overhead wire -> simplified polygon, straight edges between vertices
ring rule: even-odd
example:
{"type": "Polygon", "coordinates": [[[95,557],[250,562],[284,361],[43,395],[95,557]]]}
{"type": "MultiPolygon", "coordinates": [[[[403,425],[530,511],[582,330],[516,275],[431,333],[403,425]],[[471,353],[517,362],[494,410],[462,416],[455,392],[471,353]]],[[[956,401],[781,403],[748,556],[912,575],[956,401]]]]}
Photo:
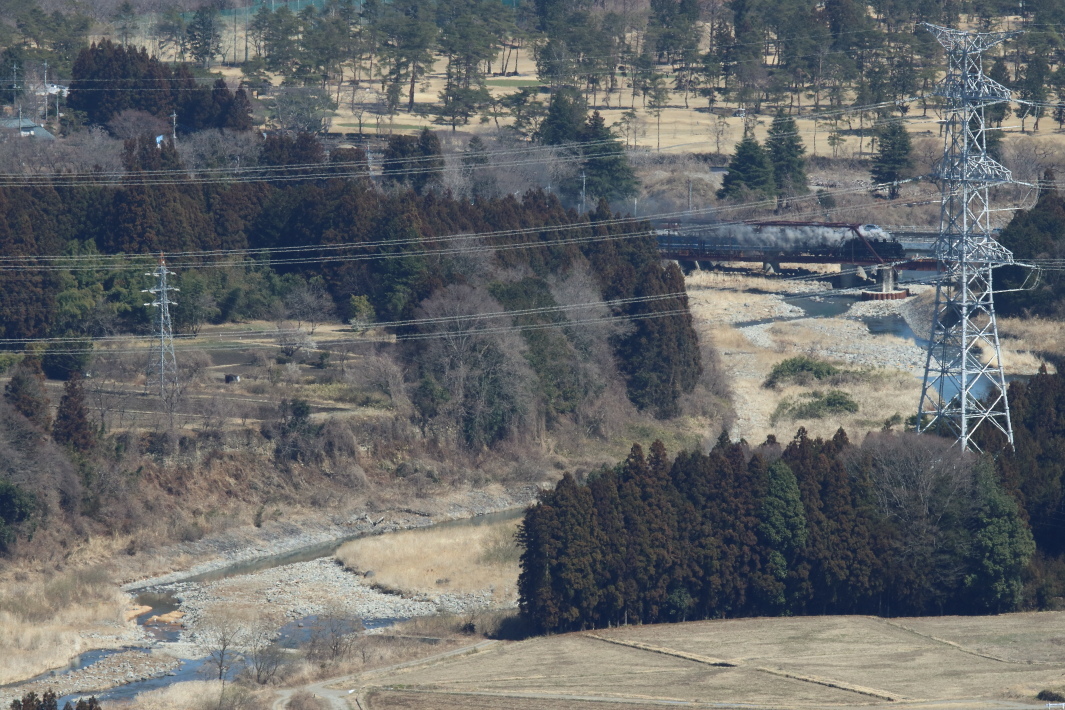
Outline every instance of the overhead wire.
{"type": "MultiPolygon", "coordinates": [[[[647,236],[651,230],[644,228],[618,233],[595,233],[595,227],[624,223],[644,222],[646,218],[617,218],[595,222],[555,226],[549,229],[529,228],[519,232],[523,234],[558,231],[594,232],[526,242],[465,244],[456,247],[434,248],[425,247],[413,250],[343,255],[335,254],[276,259],[268,258],[260,260],[245,258],[245,250],[235,249],[227,252],[233,259],[217,259],[223,255],[216,251],[209,261],[194,259],[168,261],[168,268],[230,268],[238,266],[290,266],[317,263],[342,263],[425,256],[445,256],[471,253],[479,249],[501,252],[580,244],[602,241],[616,241],[647,236]]],[[[146,266],[157,257],[147,254],[138,257],[138,262],[100,265],[96,255],[78,255],[66,262],[53,260],[40,265],[31,261],[17,262],[0,262],[0,271],[50,270],[55,271],[123,271],[146,266]],[[83,258],[97,263],[78,264],[83,258]]],[[[392,247],[413,244],[425,245],[438,241],[449,243],[457,241],[480,240],[500,235],[496,233],[447,235],[439,238],[410,238],[405,240],[373,243],[373,247],[392,247]]],[[[720,212],[775,204],[775,197],[764,200],[743,203],[723,208],[708,208],[704,211],[720,212]]],[[[708,225],[688,225],[680,228],[687,231],[706,228],[718,229],[760,220],[738,220],[733,222],[708,225]]],[[[863,186],[836,190],[832,194],[837,195],[865,192],[871,189],[863,186]]],[[[793,202],[817,201],[818,194],[793,198],[793,202]]],[[[664,217],[681,217],[700,211],[664,213],[664,217]]],[[[317,251],[319,246],[305,246],[304,251],[317,251]]],[[[362,248],[363,244],[353,243],[352,248],[362,248]]],[[[270,250],[256,253],[268,255],[270,250]]]]}
{"type": "MultiPolygon", "coordinates": [[[[349,168],[355,171],[350,177],[369,176],[367,164],[361,161],[340,161],[333,163],[307,163],[277,166],[252,165],[217,168],[178,168],[155,170],[34,173],[0,173],[0,187],[67,186],[80,184],[101,185],[145,186],[195,184],[221,184],[259,182],[289,182],[346,177],[344,171],[349,168]]],[[[381,166],[392,179],[429,174],[518,167],[546,162],[577,162],[598,156],[569,151],[619,144],[614,138],[600,141],[477,152],[457,152],[444,155],[420,156],[398,160],[382,159],[381,166]],[[472,156],[513,155],[518,159],[480,166],[470,166],[459,163],[448,164],[448,157],[461,159],[472,156]],[[539,159],[533,158],[536,154],[546,154],[539,159]],[[389,163],[399,168],[389,170],[389,163]],[[433,164],[442,159],[445,165],[433,164]]],[[[902,100],[847,107],[805,115],[804,119],[817,119],[896,106],[915,101],[917,96],[902,100]]],[[[900,117],[881,120],[882,125],[898,122],[919,123],[937,122],[933,118],[910,119],[900,117]]],[[[796,136],[818,132],[816,128],[795,131],[796,136]]]]}
{"type": "MultiPolygon", "coordinates": [[[[531,331],[615,322],[648,320],[679,315],[690,315],[688,308],[676,308],[663,311],[655,311],[648,313],[625,314],[568,320],[549,323],[517,324],[460,330],[444,330],[421,333],[398,334],[387,338],[340,338],[318,341],[315,348],[320,349],[319,345],[334,346],[348,344],[388,344],[397,342],[436,339],[475,335],[489,335],[513,332],[531,331]]],[[[204,343],[189,347],[174,346],[176,350],[204,350],[208,351],[248,349],[248,343],[204,343]]],[[[108,348],[100,352],[108,354],[143,354],[147,348],[108,348]]],[[[52,354],[84,354],[84,349],[66,349],[49,347],[47,351],[52,354]]],[[[33,352],[32,342],[23,347],[5,350],[5,352],[22,353],[33,352]]],[[[257,342],[256,347],[283,347],[281,343],[257,342]]]]}
{"type": "MultiPolygon", "coordinates": [[[[373,322],[366,327],[374,329],[387,328],[406,328],[483,319],[510,318],[562,313],[589,308],[609,308],[650,303],[686,297],[686,291],[646,296],[637,296],[618,299],[532,308],[429,317],[401,320],[373,322]]],[[[108,342],[151,341],[158,340],[158,334],[130,334],[92,337],[78,336],[31,338],[0,338],[0,345],[82,343],[90,339],[96,342],[108,342]]],[[[189,339],[219,337],[269,336],[305,334],[303,330],[279,328],[270,331],[248,329],[206,334],[173,334],[174,339],[189,339]]]]}

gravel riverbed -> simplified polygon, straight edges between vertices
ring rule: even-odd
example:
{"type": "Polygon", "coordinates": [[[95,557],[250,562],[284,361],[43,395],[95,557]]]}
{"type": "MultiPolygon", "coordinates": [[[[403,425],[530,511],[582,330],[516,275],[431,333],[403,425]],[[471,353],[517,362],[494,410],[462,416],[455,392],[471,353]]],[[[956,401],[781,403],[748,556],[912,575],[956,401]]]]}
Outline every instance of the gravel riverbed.
{"type": "Polygon", "coordinates": [[[278,625],[307,617],[328,614],[357,618],[369,622],[425,616],[442,612],[463,613],[494,606],[492,590],[468,594],[444,593],[432,596],[423,594],[408,596],[383,592],[375,588],[363,575],[348,571],[330,557],[283,566],[209,583],[178,583],[161,587],[159,591],[168,591],[181,599],[181,610],[185,612],[183,640],[195,643],[203,632],[205,617],[219,613],[248,618],[267,619],[278,625]]]}
{"type": "Polygon", "coordinates": [[[45,678],[0,692],[0,704],[5,708],[12,700],[29,692],[35,692],[39,696],[52,689],[60,697],[75,693],[88,695],[136,681],[165,676],[173,672],[181,664],[178,659],[166,653],[143,650],[132,650],[108,656],[85,668],[45,678]]]}
{"type": "Polygon", "coordinates": [[[171,546],[151,554],[179,558],[199,559],[204,561],[184,569],[126,583],[120,589],[129,593],[179,582],[198,576],[213,573],[240,564],[249,564],[368,534],[378,534],[431,525],[449,520],[467,518],[525,506],[534,502],[539,489],[535,484],[512,489],[474,490],[461,493],[445,501],[423,501],[421,507],[375,511],[358,511],[324,520],[279,521],[264,523],[261,528],[241,527],[212,537],[171,546]]]}
{"type": "MultiPolygon", "coordinates": [[[[178,641],[161,641],[142,627],[128,626],[120,630],[121,642],[136,647],[107,656],[83,668],[68,672],[59,670],[40,680],[0,689],[0,708],[31,690],[39,695],[51,688],[62,695],[96,693],[137,681],[169,675],[187,658],[204,656],[200,643],[205,614],[213,608],[239,610],[238,618],[263,619],[281,624],[324,613],[341,613],[369,622],[416,617],[444,612],[461,613],[501,604],[490,589],[470,594],[446,593],[408,597],[379,591],[369,578],[343,569],[332,557],[332,549],[342,541],[367,534],[380,534],[524,507],[535,501],[539,487],[530,485],[505,489],[499,487],[457,492],[444,499],[419,500],[404,508],[355,512],[326,519],[266,522],[261,528],[245,527],[232,529],[210,537],[151,551],[159,559],[204,560],[187,568],[126,583],[121,588],[133,598],[142,591],[169,592],[181,600],[181,629],[178,641]],[[251,566],[253,571],[235,570],[235,575],[211,581],[188,581],[197,575],[217,574],[240,566],[251,566]],[[285,564],[284,557],[320,549],[321,558],[285,564]]],[[[117,641],[92,632],[84,638],[86,648],[113,647],[117,641]]]]}
{"type": "MultiPolygon", "coordinates": [[[[865,321],[870,318],[898,317],[909,322],[911,315],[908,309],[909,301],[856,301],[843,314],[833,317],[802,317],[802,311],[781,300],[775,314],[775,318],[786,318],[790,325],[803,327],[821,336],[820,342],[823,346],[816,352],[819,357],[857,367],[869,367],[895,369],[921,376],[925,362],[925,350],[913,340],[891,334],[873,335],[865,321]]],[[[778,345],[773,333],[779,322],[768,322],[737,328],[752,345],[768,350],[776,350],[778,345]]]]}

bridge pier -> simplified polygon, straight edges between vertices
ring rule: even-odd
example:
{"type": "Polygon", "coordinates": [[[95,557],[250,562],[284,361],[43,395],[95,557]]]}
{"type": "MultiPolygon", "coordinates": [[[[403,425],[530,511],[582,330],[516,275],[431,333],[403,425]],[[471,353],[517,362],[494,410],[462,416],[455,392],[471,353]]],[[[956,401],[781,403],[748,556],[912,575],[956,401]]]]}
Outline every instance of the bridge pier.
{"type": "Polygon", "coordinates": [[[909,289],[898,289],[898,277],[897,270],[891,266],[886,264],[882,264],[878,267],[877,276],[877,281],[879,288],[874,291],[862,291],[862,300],[889,300],[904,299],[910,295],[909,289]]]}
{"type": "Polygon", "coordinates": [[[771,262],[767,262],[763,262],[763,271],[768,275],[775,275],[781,272],[780,261],[771,262]]]}
{"type": "Polygon", "coordinates": [[[877,280],[880,286],[880,291],[885,293],[892,292],[897,290],[897,273],[895,269],[888,265],[881,265],[878,269],[877,280]]]}

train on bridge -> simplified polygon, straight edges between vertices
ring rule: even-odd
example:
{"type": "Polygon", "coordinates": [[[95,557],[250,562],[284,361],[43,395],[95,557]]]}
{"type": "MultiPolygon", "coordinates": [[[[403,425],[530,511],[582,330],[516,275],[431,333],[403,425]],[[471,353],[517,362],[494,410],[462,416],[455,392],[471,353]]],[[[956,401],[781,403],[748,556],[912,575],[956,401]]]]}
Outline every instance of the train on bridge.
{"type": "Polygon", "coordinates": [[[695,226],[667,225],[656,232],[659,250],[665,258],[689,261],[709,261],[713,262],[746,261],[808,263],[844,263],[862,265],[897,263],[915,257],[891,233],[874,224],[783,221],[695,226]]]}

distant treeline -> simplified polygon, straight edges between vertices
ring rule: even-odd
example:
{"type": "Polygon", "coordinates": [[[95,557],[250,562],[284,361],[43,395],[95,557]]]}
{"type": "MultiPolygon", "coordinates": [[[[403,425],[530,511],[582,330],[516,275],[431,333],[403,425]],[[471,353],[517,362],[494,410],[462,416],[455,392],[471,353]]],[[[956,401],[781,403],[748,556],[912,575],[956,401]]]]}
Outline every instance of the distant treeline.
{"type": "Polygon", "coordinates": [[[211,128],[240,130],[249,130],[252,126],[250,102],[243,87],[232,93],[223,79],[217,79],[212,87],[198,82],[186,66],[180,64],[174,68],[154,57],[150,57],[144,49],[131,49],[104,40],[81,51],[74,63],[67,104],[73,110],[82,112],[90,124],[103,125],[125,110],[141,111],[168,122],[173,118],[179,131],[186,133],[211,128]]]}
{"type": "MultiPolygon", "coordinates": [[[[307,252],[296,264],[272,264],[268,255],[251,258],[236,254],[211,257],[213,268],[189,268],[199,260],[188,255],[176,283],[184,294],[174,313],[176,328],[193,333],[201,323],[275,317],[285,295],[310,284],[323,292],[328,307],[315,309],[347,321],[366,303],[373,322],[414,319],[427,298],[447,286],[488,286],[505,272],[508,285],[494,285],[484,312],[558,307],[546,283],[575,270],[589,273],[592,299],[617,300],[684,292],[683,277],[675,266],[662,267],[648,224],[619,219],[603,204],[585,216],[564,208],[554,196],[539,192],[473,202],[440,194],[420,168],[439,157],[439,142],[427,131],[419,138],[395,137],[385,155],[385,190],[371,182],[357,166],[366,159],[359,149],[336,150],[328,157],[313,136],[271,136],[262,142],[258,166],[278,168],[278,181],[205,184],[175,180],[153,185],[153,170],[182,177],[184,168],[173,146],[150,138],[127,141],[125,159],[128,178],[121,186],[95,185],[88,180],[68,185],[0,189],[0,252],[9,257],[69,255],[71,270],[49,270],[40,262],[0,272],[0,338],[93,337],[145,328],[149,314],[143,306],[144,268],[99,262],[96,254],[328,247],[333,250],[307,252]],[[481,233],[460,254],[444,236],[481,233]],[[329,177],[334,162],[344,162],[343,177],[329,177]],[[322,179],[288,181],[313,169],[322,179]],[[367,246],[336,252],[338,244],[367,246]]],[[[638,320],[609,339],[633,403],[664,417],[676,413],[680,396],[693,388],[702,370],[698,345],[683,294],[675,299],[620,305],[594,317],[670,312],[662,317],[638,320]]],[[[583,398],[581,387],[553,381],[574,379],[575,369],[564,364],[581,349],[548,333],[527,337],[532,365],[553,400],[548,411],[567,411],[583,398]]],[[[432,411],[443,394],[426,380],[419,401],[432,411]]],[[[496,426],[487,438],[486,444],[506,435],[507,427],[496,426]]],[[[417,363],[423,345],[411,345],[410,361],[417,363]]]]}
{"type": "Polygon", "coordinates": [[[810,439],[803,430],[784,448],[771,439],[757,448],[722,437],[709,453],[683,452],[671,460],[658,441],[646,456],[638,445],[620,465],[593,473],[583,486],[569,474],[527,512],[521,533],[525,547],[519,584],[522,613],[542,631],[563,631],[619,624],[762,615],[865,613],[890,616],[956,613],[995,613],[1024,608],[1058,608],[1063,600],[1065,517],[1063,493],[1065,448],[1065,376],[1040,374],[1027,383],[1012,383],[1010,391],[1017,452],[989,436],[981,444],[993,453],[979,457],[960,454],[947,440],[927,435],[881,433],[853,445],[841,429],[831,440],[810,439]]]}

